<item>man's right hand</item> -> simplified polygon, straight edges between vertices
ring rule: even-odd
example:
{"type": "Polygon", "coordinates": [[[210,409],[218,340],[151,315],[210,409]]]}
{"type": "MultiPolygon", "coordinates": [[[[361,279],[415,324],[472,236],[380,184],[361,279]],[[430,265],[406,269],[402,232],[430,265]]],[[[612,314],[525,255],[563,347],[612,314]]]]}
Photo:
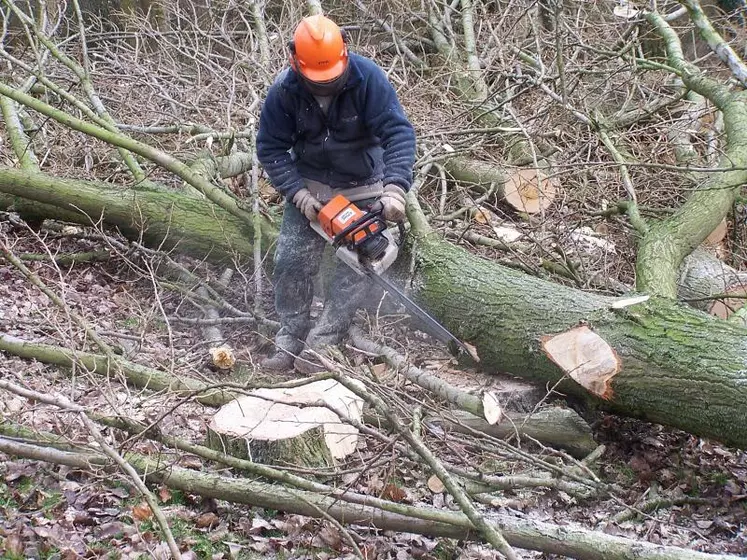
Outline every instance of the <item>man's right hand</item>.
{"type": "Polygon", "coordinates": [[[292,200],[293,204],[304,214],[309,221],[313,221],[317,220],[318,212],[322,209],[322,205],[310,192],[307,188],[303,188],[295,194],[292,200]]]}

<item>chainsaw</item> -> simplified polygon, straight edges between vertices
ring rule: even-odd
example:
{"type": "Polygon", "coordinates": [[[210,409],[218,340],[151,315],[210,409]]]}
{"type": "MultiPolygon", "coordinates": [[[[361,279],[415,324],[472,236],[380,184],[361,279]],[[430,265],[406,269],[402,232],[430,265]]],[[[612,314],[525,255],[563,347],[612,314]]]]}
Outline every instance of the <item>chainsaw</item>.
{"type": "Polygon", "coordinates": [[[383,208],[381,203],[375,203],[366,213],[342,195],[337,194],[319,210],[317,221],[310,222],[313,229],[335,248],[336,257],[360,275],[368,277],[383,289],[396,297],[410,312],[421,320],[435,337],[448,345],[452,343],[474,358],[475,353],[406,295],[383,275],[395,261],[406,234],[403,223],[398,223],[399,241],[398,243],[381,215],[383,208]]]}

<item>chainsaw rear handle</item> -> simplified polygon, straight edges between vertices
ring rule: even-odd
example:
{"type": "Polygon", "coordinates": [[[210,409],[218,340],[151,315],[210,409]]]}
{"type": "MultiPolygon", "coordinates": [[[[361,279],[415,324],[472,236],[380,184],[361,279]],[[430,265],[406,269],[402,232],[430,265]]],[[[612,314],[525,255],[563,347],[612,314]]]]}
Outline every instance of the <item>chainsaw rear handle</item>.
{"type": "MultiPolygon", "coordinates": [[[[368,213],[380,216],[383,211],[383,204],[379,199],[369,207],[368,213]]],[[[406,233],[404,222],[395,222],[398,228],[399,234],[399,240],[397,245],[401,247],[403,245],[406,233]]]]}

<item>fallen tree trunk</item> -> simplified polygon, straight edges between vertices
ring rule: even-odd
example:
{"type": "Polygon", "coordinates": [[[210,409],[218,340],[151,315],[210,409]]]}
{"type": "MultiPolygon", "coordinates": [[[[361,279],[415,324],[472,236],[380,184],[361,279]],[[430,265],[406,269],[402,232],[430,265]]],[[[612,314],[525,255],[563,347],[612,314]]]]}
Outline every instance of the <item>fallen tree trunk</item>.
{"type": "Polygon", "coordinates": [[[548,407],[530,414],[511,412],[506,412],[504,421],[492,425],[476,416],[458,411],[453,412],[451,417],[442,415],[424,418],[424,423],[454,432],[469,434],[476,430],[500,439],[512,436],[531,438],[549,446],[565,450],[572,456],[581,459],[593,452],[598,446],[594,440],[590,427],[576,412],[568,408],[548,407]]]}
{"type": "MultiPolygon", "coordinates": [[[[723,84],[701,73],[698,68],[685,60],[677,35],[661,15],[655,12],[647,12],[645,17],[665,42],[669,64],[675,69],[686,86],[713,103],[723,113],[726,142],[717,167],[722,171],[707,174],[685,203],[670,217],[653,225],[644,236],[639,246],[636,268],[638,290],[657,295],[673,298],[677,295],[677,274],[682,261],[710,235],[732,208],[735,198],[747,180],[747,151],[743,148],[747,143],[747,92],[740,90],[733,91],[723,84]]],[[[715,35],[719,48],[728,49],[724,39],[715,35]]]]}
{"type": "MultiPolygon", "coordinates": [[[[501,371],[550,386],[559,383],[557,391],[590,398],[606,410],[675,427],[736,446],[747,447],[747,330],[665,298],[656,298],[619,309],[615,299],[576,290],[523,274],[470,254],[429,235],[419,235],[411,250],[414,273],[408,277],[413,296],[458,337],[476,347],[484,371],[501,371]],[[575,366],[560,354],[571,345],[577,354],[575,366]]],[[[417,211],[411,213],[414,229],[427,228],[417,211]]]]}
{"type": "MultiPolygon", "coordinates": [[[[566,378],[558,390],[595,399],[609,411],[672,426],[734,446],[747,447],[747,329],[735,323],[727,323],[662,297],[624,309],[611,309],[614,300],[538,279],[479,258],[435,238],[420,234],[417,241],[400,258],[400,268],[416,299],[458,336],[476,347],[485,371],[504,371],[537,383],[552,385],[567,377],[567,371],[553,361],[542,345],[550,339],[583,324],[609,344],[612,368],[596,393],[566,378]],[[415,260],[412,270],[407,260],[415,260]]],[[[172,193],[156,192],[134,200],[159,200],[147,222],[151,231],[165,232],[177,247],[194,247],[194,257],[218,253],[217,247],[250,258],[252,246],[241,234],[245,226],[214,206],[172,193]],[[173,209],[185,209],[185,220],[196,220],[197,228],[185,227],[171,211],[171,223],[164,223],[166,200],[173,209]],[[204,216],[208,210],[221,220],[212,228],[204,216]],[[224,235],[231,226],[234,235],[224,235]]],[[[76,204],[106,206],[105,219],[121,220],[132,229],[138,222],[126,213],[137,214],[143,209],[127,203],[135,194],[113,190],[111,201],[101,195],[102,189],[80,181],[61,181],[42,175],[0,168],[0,189],[69,207],[66,196],[73,196],[76,204]],[[71,192],[63,194],[56,187],[67,187],[71,192]],[[89,187],[85,194],[73,187],[89,187]]],[[[421,213],[409,213],[416,232],[427,228],[421,213]]],[[[412,197],[411,208],[418,203],[412,197]]],[[[160,242],[161,236],[149,237],[160,242]]]]}
{"type": "MultiPolygon", "coordinates": [[[[479,538],[479,534],[463,514],[429,508],[420,508],[399,504],[400,514],[374,507],[343,502],[336,498],[301,490],[244,479],[236,479],[211,473],[199,472],[172,465],[168,463],[131,454],[126,457],[130,463],[148,482],[163,484],[172,488],[203,496],[317,518],[333,518],[347,524],[440,537],[473,540],[479,538]]],[[[704,553],[671,546],[663,546],[606,534],[577,527],[554,525],[499,513],[490,519],[491,524],[503,534],[512,546],[586,560],[738,560],[736,556],[704,553]]],[[[107,466],[108,461],[100,455],[67,452],[14,441],[0,436],[0,452],[26,458],[87,469],[92,465],[107,466]]]]}
{"type": "MultiPolygon", "coordinates": [[[[40,203],[34,209],[41,213],[52,206],[61,212],[48,217],[69,220],[77,216],[76,222],[90,226],[102,219],[106,225],[118,228],[125,236],[162,249],[173,249],[184,254],[205,257],[216,262],[231,262],[235,260],[251,258],[253,233],[247,222],[251,220],[248,213],[246,220],[242,220],[206,200],[186,196],[178,191],[143,189],[127,189],[97,182],[58,178],[39,172],[0,168],[0,192],[40,203]]],[[[276,236],[267,222],[263,232],[263,238],[269,245],[276,236]]]]}
{"type": "Polygon", "coordinates": [[[0,351],[23,358],[70,368],[75,365],[82,366],[86,370],[104,376],[122,375],[128,384],[153,391],[166,391],[185,398],[193,397],[197,401],[210,406],[221,406],[236,396],[236,392],[219,388],[211,388],[207,383],[191,378],[178,378],[167,373],[122,359],[117,360],[115,364],[104,355],[72,350],[48,344],[27,341],[8,335],[0,334],[0,351]]]}

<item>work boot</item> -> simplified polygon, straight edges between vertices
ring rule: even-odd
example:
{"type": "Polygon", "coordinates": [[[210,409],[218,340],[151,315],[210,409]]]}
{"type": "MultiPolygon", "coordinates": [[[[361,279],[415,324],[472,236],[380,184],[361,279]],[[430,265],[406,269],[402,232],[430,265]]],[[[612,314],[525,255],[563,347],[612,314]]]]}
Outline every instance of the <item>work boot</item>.
{"type": "Polygon", "coordinates": [[[272,355],[261,360],[260,365],[263,369],[280,372],[286,372],[291,370],[294,365],[294,356],[283,350],[278,350],[272,355]]]}

